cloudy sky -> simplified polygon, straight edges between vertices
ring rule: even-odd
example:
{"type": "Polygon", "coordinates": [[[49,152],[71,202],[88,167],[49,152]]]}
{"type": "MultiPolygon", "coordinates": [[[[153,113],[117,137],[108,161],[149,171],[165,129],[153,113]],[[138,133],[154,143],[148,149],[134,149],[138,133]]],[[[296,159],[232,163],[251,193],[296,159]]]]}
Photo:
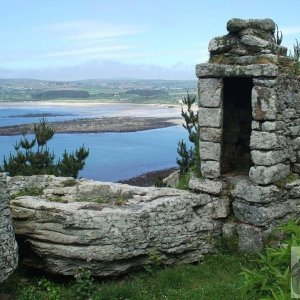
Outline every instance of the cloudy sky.
{"type": "Polygon", "coordinates": [[[0,17],[0,78],[30,78],[60,80],[70,80],[96,78],[190,79],[195,79],[194,70],[195,64],[207,61],[208,57],[207,45],[212,37],[226,34],[226,22],[233,17],[244,18],[273,18],[284,35],[283,45],[291,48],[296,38],[300,39],[300,21],[299,16],[300,0],[253,0],[249,1],[237,0],[91,0],[2,0],[1,4],[0,17]]]}

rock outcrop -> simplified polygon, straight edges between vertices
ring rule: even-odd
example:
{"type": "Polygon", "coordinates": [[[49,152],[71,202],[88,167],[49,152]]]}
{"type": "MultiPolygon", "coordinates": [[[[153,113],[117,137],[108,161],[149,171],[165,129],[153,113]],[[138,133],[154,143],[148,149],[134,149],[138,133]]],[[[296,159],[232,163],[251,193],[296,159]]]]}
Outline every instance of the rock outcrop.
{"type": "Polygon", "coordinates": [[[12,225],[12,221],[10,212],[9,207],[9,195],[7,194],[6,183],[6,179],[4,175],[0,173],[0,283],[4,281],[16,268],[18,263],[18,247],[16,242],[14,233],[12,225]]]}
{"type": "Polygon", "coordinates": [[[28,251],[22,251],[22,261],[28,265],[44,268],[48,272],[70,275],[76,274],[79,267],[86,267],[96,276],[110,276],[124,273],[133,268],[142,266],[149,263],[149,256],[154,250],[160,255],[164,264],[199,261],[206,254],[214,251],[214,241],[220,234],[222,226],[222,220],[228,216],[230,203],[226,202],[220,205],[220,198],[216,198],[207,194],[197,194],[169,188],[142,188],[119,184],[104,183],[87,180],[75,180],[71,178],[57,178],[53,176],[33,176],[8,178],[8,185],[11,195],[16,195],[20,189],[30,194],[30,189],[35,192],[40,191],[40,196],[20,196],[10,201],[16,235],[20,241],[20,247],[28,251]]]}

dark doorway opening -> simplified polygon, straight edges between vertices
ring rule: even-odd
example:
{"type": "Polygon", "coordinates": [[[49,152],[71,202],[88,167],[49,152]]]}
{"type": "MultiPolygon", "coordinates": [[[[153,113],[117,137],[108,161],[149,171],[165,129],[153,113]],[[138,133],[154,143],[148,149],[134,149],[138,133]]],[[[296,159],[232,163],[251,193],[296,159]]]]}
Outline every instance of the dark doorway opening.
{"type": "Polygon", "coordinates": [[[232,173],[248,173],[250,168],[253,164],[251,160],[250,147],[251,124],[252,120],[251,93],[253,86],[252,78],[242,78],[239,77],[235,78],[224,78],[223,97],[223,138],[222,145],[221,168],[221,174],[232,173]]]}

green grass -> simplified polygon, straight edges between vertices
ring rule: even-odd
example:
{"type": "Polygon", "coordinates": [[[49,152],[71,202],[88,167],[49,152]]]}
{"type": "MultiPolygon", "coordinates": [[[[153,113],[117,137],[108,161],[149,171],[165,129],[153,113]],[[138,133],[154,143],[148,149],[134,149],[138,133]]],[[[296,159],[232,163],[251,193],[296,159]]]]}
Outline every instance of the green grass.
{"type": "Polygon", "coordinates": [[[29,187],[22,189],[14,194],[13,193],[12,198],[15,198],[23,196],[38,196],[43,195],[43,188],[39,187],[36,187],[32,186],[34,187],[29,187]]]}
{"type": "Polygon", "coordinates": [[[90,281],[72,281],[63,283],[58,279],[55,280],[43,277],[31,275],[28,270],[18,270],[0,286],[0,292],[5,292],[13,295],[15,299],[25,300],[46,299],[52,300],[85,299],[79,297],[80,291],[86,293],[90,293],[91,299],[108,300],[144,300],[167,299],[173,300],[214,299],[231,300],[244,298],[240,289],[242,278],[239,274],[243,267],[251,267],[248,256],[228,255],[207,256],[204,262],[193,265],[183,265],[171,268],[155,269],[144,271],[127,276],[126,278],[102,281],[98,280],[90,281]]]}

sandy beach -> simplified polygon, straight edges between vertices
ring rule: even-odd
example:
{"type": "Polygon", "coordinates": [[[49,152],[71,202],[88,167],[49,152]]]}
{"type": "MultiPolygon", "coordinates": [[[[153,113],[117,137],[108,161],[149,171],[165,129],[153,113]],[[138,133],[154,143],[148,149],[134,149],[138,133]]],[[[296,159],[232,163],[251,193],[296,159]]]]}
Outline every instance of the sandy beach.
{"type": "MultiPolygon", "coordinates": [[[[72,120],[68,121],[54,122],[47,123],[58,133],[89,133],[112,132],[131,132],[154,129],[168,127],[182,124],[182,119],[166,118],[154,118],[146,117],[148,118],[136,117],[114,117],[110,118],[102,118],[80,119],[72,120]]],[[[0,136],[9,135],[18,135],[24,133],[32,133],[33,131],[34,124],[26,124],[0,127],[0,136]]]]}

